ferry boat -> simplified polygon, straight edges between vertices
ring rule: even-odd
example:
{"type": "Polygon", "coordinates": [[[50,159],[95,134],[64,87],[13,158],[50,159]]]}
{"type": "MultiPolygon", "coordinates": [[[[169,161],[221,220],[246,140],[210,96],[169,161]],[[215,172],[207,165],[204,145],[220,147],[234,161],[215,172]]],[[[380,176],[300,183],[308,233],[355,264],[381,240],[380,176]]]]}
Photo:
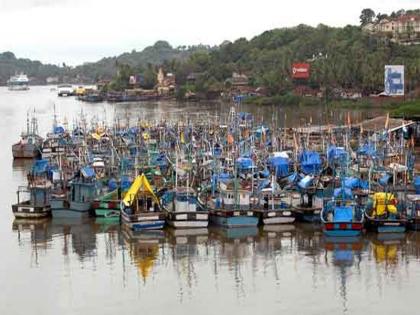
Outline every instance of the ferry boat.
{"type": "Polygon", "coordinates": [[[58,92],[58,96],[62,97],[63,96],[72,96],[74,94],[74,90],[72,85],[70,84],[59,84],[57,88],[58,92]]]}
{"type": "Polygon", "coordinates": [[[121,218],[123,225],[134,231],[163,229],[165,222],[165,213],[162,211],[159,198],[158,198],[148,180],[144,174],[137,177],[127,192],[121,203],[121,218]]]}
{"type": "Polygon", "coordinates": [[[208,226],[208,212],[199,204],[196,191],[190,187],[178,187],[173,190],[167,191],[161,198],[162,207],[166,214],[167,224],[175,228],[203,228],[208,226]]]}
{"type": "Polygon", "coordinates": [[[29,90],[29,80],[26,74],[20,73],[22,74],[15,75],[13,76],[7,81],[8,89],[14,91],[20,91],[29,90]]]}

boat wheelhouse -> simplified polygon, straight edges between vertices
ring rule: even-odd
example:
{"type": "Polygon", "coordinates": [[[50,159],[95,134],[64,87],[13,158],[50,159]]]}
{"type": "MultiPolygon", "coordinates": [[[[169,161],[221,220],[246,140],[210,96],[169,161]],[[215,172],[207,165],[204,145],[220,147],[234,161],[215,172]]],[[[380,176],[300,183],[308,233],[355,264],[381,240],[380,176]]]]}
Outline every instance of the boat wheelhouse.
{"type": "Polygon", "coordinates": [[[121,215],[122,223],[130,229],[134,231],[150,230],[163,229],[165,222],[165,213],[161,210],[160,201],[149,182],[144,174],[137,177],[126,194],[121,203],[121,215]]]}
{"type": "Polygon", "coordinates": [[[208,221],[209,215],[207,210],[206,210],[198,203],[196,191],[190,187],[178,187],[173,190],[168,191],[161,197],[162,207],[166,213],[167,224],[175,228],[203,228],[208,226],[208,221]]]}

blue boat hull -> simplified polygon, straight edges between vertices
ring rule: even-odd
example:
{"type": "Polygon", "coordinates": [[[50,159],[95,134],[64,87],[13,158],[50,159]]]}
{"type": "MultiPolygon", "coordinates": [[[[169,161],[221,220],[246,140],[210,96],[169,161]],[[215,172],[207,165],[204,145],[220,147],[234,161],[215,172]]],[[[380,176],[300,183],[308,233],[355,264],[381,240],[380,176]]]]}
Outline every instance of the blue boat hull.
{"type": "Polygon", "coordinates": [[[331,237],[353,237],[358,236],[361,234],[361,230],[326,230],[324,229],[323,231],[326,236],[331,237]]]}
{"type": "Polygon", "coordinates": [[[131,229],[136,232],[146,230],[156,230],[163,229],[165,222],[165,220],[158,220],[156,221],[143,222],[133,223],[131,225],[131,229]]]}

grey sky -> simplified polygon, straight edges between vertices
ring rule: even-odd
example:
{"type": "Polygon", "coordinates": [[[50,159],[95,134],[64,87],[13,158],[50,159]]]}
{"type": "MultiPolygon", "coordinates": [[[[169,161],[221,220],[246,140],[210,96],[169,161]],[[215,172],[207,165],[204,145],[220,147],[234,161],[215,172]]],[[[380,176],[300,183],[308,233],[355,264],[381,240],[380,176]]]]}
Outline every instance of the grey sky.
{"type": "Polygon", "coordinates": [[[200,43],[214,45],[226,40],[233,40],[240,37],[251,38],[268,29],[291,26],[303,23],[315,26],[320,23],[335,26],[342,26],[348,24],[358,24],[358,18],[363,8],[370,7],[376,12],[389,13],[394,10],[420,8],[420,0],[368,0],[336,1],[291,0],[287,1],[275,0],[244,0],[240,1],[218,0],[207,1],[193,0],[163,0],[159,1],[127,0],[0,0],[0,51],[12,51],[19,57],[37,59],[44,62],[57,63],[65,62],[74,65],[89,61],[95,61],[103,57],[115,55],[134,49],[140,50],[160,39],[167,40],[174,46],[200,43]]]}

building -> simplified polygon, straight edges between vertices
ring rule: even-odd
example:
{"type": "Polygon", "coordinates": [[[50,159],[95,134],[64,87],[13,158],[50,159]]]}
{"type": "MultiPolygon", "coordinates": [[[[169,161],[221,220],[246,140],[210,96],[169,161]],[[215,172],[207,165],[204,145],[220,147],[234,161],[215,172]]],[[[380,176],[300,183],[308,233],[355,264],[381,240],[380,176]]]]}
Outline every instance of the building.
{"type": "Polygon", "coordinates": [[[392,41],[404,44],[420,44],[420,16],[416,15],[403,15],[393,19],[386,18],[374,23],[368,23],[361,28],[365,31],[369,33],[383,35],[389,37],[392,41]]]}
{"type": "Polygon", "coordinates": [[[157,76],[157,84],[156,89],[159,95],[169,95],[175,92],[176,84],[175,75],[171,73],[168,73],[165,75],[162,68],[159,68],[159,70],[157,76]]]}

